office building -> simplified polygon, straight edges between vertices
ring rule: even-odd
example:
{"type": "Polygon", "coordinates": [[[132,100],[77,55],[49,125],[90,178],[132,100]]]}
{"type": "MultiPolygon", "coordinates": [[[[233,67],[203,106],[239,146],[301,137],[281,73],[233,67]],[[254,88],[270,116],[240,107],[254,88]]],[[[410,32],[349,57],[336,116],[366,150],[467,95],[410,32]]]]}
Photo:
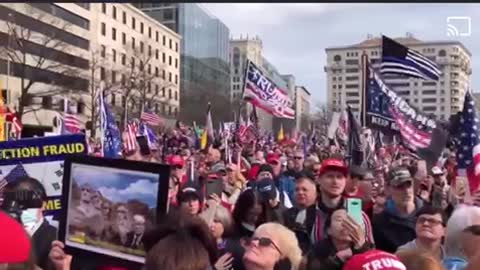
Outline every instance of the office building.
{"type": "Polygon", "coordinates": [[[295,118],[295,122],[297,130],[309,130],[310,112],[310,103],[311,95],[309,91],[303,86],[295,86],[295,93],[294,97],[295,107],[296,108],[295,113],[296,114],[295,118]]]}
{"type": "Polygon", "coordinates": [[[198,4],[188,3],[139,3],[135,5],[148,15],[175,31],[182,36],[181,45],[181,59],[180,63],[181,73],[181,119],[188,122],[195,121],[202,124],[206,116],[198,111],[205,111],[208,102],[212,102],[213,122],[230,120],[234,118],[229,102],[230,86],[229,49],[229,41],[230,31],[226,25],[198,4]]]}
{"type": "Polygon", "coordinates": [[[0,55],[0,70],[2,85],[6,89],[8,80],[8,103],[15,106],[18,111],[23,111],[22,118],[27,135],[42,135],[46,131],[52,131],[58,111],[63,111],[64,98],[68,98],[70,111],[78,116],[83,125],[92,120],[96,90],[103,81],[107,102],[118,111],[124,110],[127,96],[132,105],[131,110],[137,118],[141,107],[146,105],[152,110],[167,117],[177,116],[179,109],[179,88],[180,36],[143,13],[130,4],[104,3],[11,3],[0,5],[0,23],[1,46],[8,49],[18,40],[21,47],[15,47],[15,54],[25,54],[26,71],[22,72],[21,63],[12,60],[8,66],[5,55],[0,55]],[[7,66],[11,67],[8,77],[7,66]],[[22,77],[24,92],[22,96],[22,77]],[[132,89],[127,95],[127,89],[132,89]],[[22,33],[22,38],[17,37],[22,33]],[[53,32],[55,37],[51,38],[53,32]]]}
{"type": "MultiPolygon", "coordinates": [[[[407,33],[406,37],[394,39],[398,42],[420,52],[437,63],[442,71],[442,75],[438,82],[428,81],[396,75],[388,75],[384,76],[387,83],[410,104],[427,114],[435,116],[439,119],[447,119],[452,115],[462,109],[465,90],[470,81],[471,69],[471,53],[463,44],[457,41],[422,41],[407,33]]],[[[373,66],[378,68],[381,61],[381,38],[373,38],[369,36],[366,40],[354,45],[326,48],[327,60],[325,70],[327,77],[328,106],[334,110],[343,110],[349,104],[354,112],[358,113],[361,106],[360,101],[361,68],[360,64],[362,52],[366,52],[373,66]]]]}

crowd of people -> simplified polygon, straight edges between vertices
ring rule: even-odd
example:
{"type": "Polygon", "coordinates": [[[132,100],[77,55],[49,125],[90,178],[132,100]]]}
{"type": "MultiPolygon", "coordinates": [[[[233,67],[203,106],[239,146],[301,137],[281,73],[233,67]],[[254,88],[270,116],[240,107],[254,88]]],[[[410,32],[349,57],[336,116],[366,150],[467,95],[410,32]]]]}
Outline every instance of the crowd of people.
{"type": "MultiPolygon", "coordinates": [[[[126,159],[141,161],[167,163],[171,167],[168,197],[168,212],[159,218],[154,229],[142,233],[142,245],[147,253],[144,269],[149,270],[292,270],[382,270],[472,270],[480,268],[480,191],[469,193],[467,187],[457,184],[455,149],[446,149],[437,165],[428,170],[405,149],[397,145],[387,145],[376,149],[375,164],[369,168],[350,164],[346,149],[339,145],[324,145],[310,141],[308,148],[301,144],[276,142],[264,139],[252,140],[221,140],[200,151],[179,129],[163,139],[162,154],[155,150],[146,157],[138,151],[124,154],[126,159]],[[362,209],[360,218],[355,218],[347,207],[349,199],[360,199],[362,209]]],[[[0,269],[35,269],[54,270],[77,269],[120,269],[88,257],[73,257],[64,251],[64,244],[56,240],[55,229],[43,218],[41,207],[36,206],[34,212],[26,210],[19,214],[18,222],[0,212],[0,269]]],[[[25,178],[5,187],[5,191],[29,190],[41,195],[41,200],[46,201],[45,188],[34,178],[25,178]]]]}

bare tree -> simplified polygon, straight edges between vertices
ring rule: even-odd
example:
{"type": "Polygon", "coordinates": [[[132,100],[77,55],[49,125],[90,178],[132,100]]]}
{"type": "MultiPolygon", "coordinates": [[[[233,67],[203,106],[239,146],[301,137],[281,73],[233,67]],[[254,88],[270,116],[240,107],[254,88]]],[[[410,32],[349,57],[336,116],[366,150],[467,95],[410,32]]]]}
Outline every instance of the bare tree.
{"type": "Polygon", "coordinates": [[[330,123],[332,116],[333,113],[326,104],[321,103],[317,103],[316,106],[316,111],[311,117],[311,119],[314,125],[321,135],[326,135],[328,131],[328,127],[330,123]]]}
{"type": "MultiPolygon", "coordinates": [[[[170,88],[178,86],[174,83],[172,78],[167,78],[166,64],[160,65],[155,65],[154,60],[154,52],[152,52],[151,47],[146,48],[129,46],[126,50],[130,58],[129,65],[123,71],[125,80],[122,84],[121,90],[121,94],[124,98],[123,108],[121,108],[121,122],[123,127],[126,116],[129,112],[139,117],[141,112],[144,111],[145,105],[152,105],[152,103],[162,103],[164,107],[169,102],[165,101],[161,102],[154,100],[167,94],[162,90],[168,91],[168,95],[165,99],[169,100],[173,98],[170,94],[170,88]]],[[[140,44],[148,44],[147,39],[140,44]]]]}
{"type": "MultiPolygon", "coordinates": [[[[15,15],[9,14],[6,22],[9,39],[8,45],[2,48],[1,54],[13,64],[20,66],[19,71],[19,75],[21,83],[20,95],[18,104],[17,113],[21,116],[26,113],[39,110],[43,106],[30,106],[30,99],[37,97],[52,97],[70,91],[68,87],[53,78],[44,79],[39,76],[30,76],[26,78],[28,73],[33,72],[28,69],[48,71],[53,72],[60,76],[65,76],[78,78],[80,68],[76,68],[68,64],[64,54],[69,51],[69,45],[62,40],[58,39],[53,31],[42,34],[35,32],[29,28],[15,23],[15,15]],[[39,91],[33,91],[33,86],[39,82],[48,83],[53,86],[47,90],[39,91]],[[33,46],[40,49],[36,50],[32,50],[33,46]]],[[[49,16],[30,6],[26,5],[27,10],[27,14],[40,24],[48,24],[53,26],[60,31],[68,31],[70,24],[55,17],[49,16]]],[[[73,83],[81,81],[80,78],[73,83]]]]}

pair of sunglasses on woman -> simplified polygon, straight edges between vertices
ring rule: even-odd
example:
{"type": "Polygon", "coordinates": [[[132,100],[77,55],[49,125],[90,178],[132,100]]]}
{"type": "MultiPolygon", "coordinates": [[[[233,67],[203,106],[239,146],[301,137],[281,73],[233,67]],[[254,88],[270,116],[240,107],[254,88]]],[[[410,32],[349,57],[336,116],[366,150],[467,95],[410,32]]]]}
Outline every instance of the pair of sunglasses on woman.
{"type": "Polygon", "coordinates": [[[264,237],[254,237],[250,238],[247,238],[246,240],[246,244],[249,245],[254,241],[258,241],[258,245],[264,247],[272,246],[281,254],[282,254],[281,250],[279,248],[270,238],[264,237]]]}

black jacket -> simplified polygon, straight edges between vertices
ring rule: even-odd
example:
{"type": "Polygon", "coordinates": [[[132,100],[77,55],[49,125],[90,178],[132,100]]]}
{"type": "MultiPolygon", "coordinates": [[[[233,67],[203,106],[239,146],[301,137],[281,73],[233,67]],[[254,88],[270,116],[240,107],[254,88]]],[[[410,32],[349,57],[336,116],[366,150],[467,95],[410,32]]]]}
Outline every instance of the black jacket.
{"type": "MultiPolygon", "coordinates": [[[[416,211],[407,217],[402,217],[397,214],[393,201],[389,200],[386,204],[385,210],[381,214],[374,215],[372,223],[373,230],[373,234],[377,249],[391,253],[395,253],[398,247],[416,238],[415,228],[416,220],[416,211]]],[[[416,210],[420,209],[423,205],[422,201],[416,197],[416,210]]]]}
{"type": "Polygon", "coordinates": [[[49,269],[52,267],[49,261],[48,255],[51,249],[52,243],[55,239],[56,241],[58,232],[56,228],[50,225],[46,219],[43,222],[37,230],[32,237],[32,244],[35,257],[36,261],[36,265],[43,269],[49,269]]]}
{"type": "MultiPolygon", "coordinates": [[[[337,251],[333,243],[330,238],[326,238],[315,244],[312,249],[307,256],[307,270],[342,270],[344,262],[336,256],[337,251]]],[[[362,248],[356,249],[352,247],[352,251],[353,255],[362,253],[374,248],[374,245],[366,241],[362,248]]]]}
{"type": "Polygon", "coordinates": [[[296,236],[303,254],[305,254],[310,250],[312,243],[310,234],[312,232],[316,217],[316,208],[314,204],[306,209],[306,216],[302,225],[296,222],[297,216],[302,209],[295,207],[288,209],[284,212],[284,222],[285,226],[294,232],[296,236]]]}

